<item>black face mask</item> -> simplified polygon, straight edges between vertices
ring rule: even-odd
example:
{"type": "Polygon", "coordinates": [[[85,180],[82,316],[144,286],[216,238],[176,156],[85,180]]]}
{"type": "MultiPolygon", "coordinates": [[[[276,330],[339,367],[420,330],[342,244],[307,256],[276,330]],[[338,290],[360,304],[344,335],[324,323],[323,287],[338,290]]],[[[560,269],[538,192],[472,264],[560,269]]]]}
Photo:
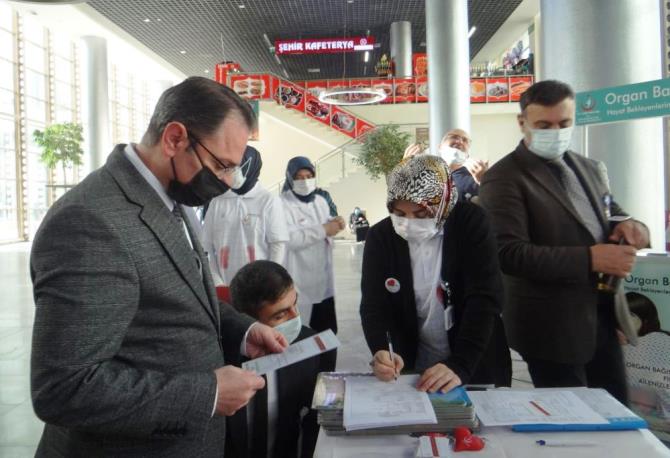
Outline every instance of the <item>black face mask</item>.
{"type": "Polygon", "coordinates": [[[169,183],[167,191],[169,197],[180,204],[193,207],[201,206],[207,203],[215,197],[224,193],[230,189],[228,185],[218,179],[216,175],[207,167],[203,163],[194,147],[193,148],[194,152],[201,164],[202,168],[188,183],[184,184],[180,182],[176,179],[176,171],[173,159],[171,161],[174,177],[169,183]]]}

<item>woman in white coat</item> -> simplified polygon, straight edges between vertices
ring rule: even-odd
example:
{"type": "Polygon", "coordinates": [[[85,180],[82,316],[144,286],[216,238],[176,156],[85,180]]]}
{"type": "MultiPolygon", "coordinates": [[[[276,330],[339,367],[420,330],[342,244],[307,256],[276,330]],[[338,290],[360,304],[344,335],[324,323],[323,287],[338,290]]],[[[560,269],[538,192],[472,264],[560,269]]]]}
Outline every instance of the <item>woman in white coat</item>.
{"type": "Polygon", "coordinates": [[[245,265],[256,260],[270,260],[283,265],[286,253],[286,245],[289,239],[283,210],[280,198],[266,190],[258,181],[262,164],[260,153],[253,147],[247,145],[242,162],[243,175],[233,184],[232,189],[212,200],[206,213],[202,236],[204,249],[208,252],[210,268],[219,298],[230,304],[229,285],[236,273],[245,265]]]}
{"type": "Polygon", "coordinates": [[[337,333],[337,323],[335,310],[332,250],[332,237],[345,228],[344,219],[339,216],[331,217],[329,210],[329,206],[325,198],[316,191],[315,166],[305,157],[298,156],[293,158],[288,162],[284,187],[281,197],[284,205],[286,220],[290,237],[285,266],[294,280],[300,295],[302,304],[312,304],[309,326],[318,332],[329,329],[337,333]]]}

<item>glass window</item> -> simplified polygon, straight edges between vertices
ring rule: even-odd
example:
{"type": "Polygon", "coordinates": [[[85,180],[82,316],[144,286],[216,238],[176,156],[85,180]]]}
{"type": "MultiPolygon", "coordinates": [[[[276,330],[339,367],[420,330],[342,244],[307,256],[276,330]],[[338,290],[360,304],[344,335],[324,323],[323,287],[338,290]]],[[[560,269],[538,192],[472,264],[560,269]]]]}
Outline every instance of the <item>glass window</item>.
{"type": "Polygon", "coordinates": [[[71,84],[58,81],[57,80],[54,86],[55,94],[55,103],[62,106],[67,107],[71,107],[72,105],[73,88],[72,88],[71,84]]]}
{"type": "Polygon", "coordinates": [[[116,90],[116,101],[121,104],[126,106],[129,102],[129,88],[125,86],[121,85],[117,85],[116,90]]]}
{"type": "Polygon", "coordinates": [[[54,112],[54,123],[74,122],[75,119],[73,110],[67,107],[63,107],[56,105],[54,112]]]}
{"type": "Polygon", "coordinates": [[[51,33],[51,47],[53,51],[54,55],[64,57],[68,59],[72,59],[72,41],[66,36],[56,33],[51,33]]]}
{"type": "Polygon", "coordinates": [[[25,81],[26,95],[37,98],[42,100],[46,100],[46,77],[44,74],[40,73],[30,70],[26,70],[25,75],[25,81]]]}
{"type": "Polygon", "coordinates": [[[35,19],[29,15],[21,15],[23,36],[25,39],[37,44],[42,45],[44,44],[44,27],[35,19]]]}
{"type": "Polygon", "coordinates": [[[15,113],[15,102],[14,98],[15,98],[14,92],[9,90],[0,88],[0,113],[12,115],[15,113]]]}
{"type": "Polygon", "coordinates": [[[46,122],[46,102],[32,97],[26,97],[25,100],[26,111],[26,115],[27,119],[34,121],[42,122],[46,122]]]}
{"type": "Polygon", "coordinates": [[[26,42],[24,48],[25,57],[25,61],[26,67],[41,72],[45,73],[45,52],[44,48],[29,42],[26,42]]]}
{"type": "Polygon", "coordinates": [[[0,88],[12,90],[14,89],[14,72],[15,68],[13,62],[0,58],[0,88]]]}
{"type": "Polygon", "coordinates": [[[54,75],[56,79],[65,82],[71,82],[73,78],[72,77],[72,61],[62,57],[56,56],[54,59],[54,75]]]}
{"type": "Polygon", "coordinates": [[[14,37],[12,33],[4,30],[0,30],[0,57],[3,57],[9,60],[14,60],[14,37]]]}
{"type": "Polygon", "coordinates": [[[13,26],[13,15],[14,17],[13,11],[10,5],[6,2],[0,2],[0,28],[8,30],[12,30],[13,26]]]}
{"type": "Polygon", "coordinates": [[[13,150],[15,146],[15,122],[11,119],[4,119],[0,118],[0,149],[7,150],[13,150]]]}

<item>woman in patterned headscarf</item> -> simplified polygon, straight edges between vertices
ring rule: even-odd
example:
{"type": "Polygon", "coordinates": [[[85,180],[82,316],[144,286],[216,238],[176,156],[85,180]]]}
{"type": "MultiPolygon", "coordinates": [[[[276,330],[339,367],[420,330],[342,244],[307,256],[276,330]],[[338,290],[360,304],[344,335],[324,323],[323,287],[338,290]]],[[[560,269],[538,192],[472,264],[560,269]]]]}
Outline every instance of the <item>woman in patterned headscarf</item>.
{"type": "Polygon", "coordinates": [[[486,214],[479,206],[465,202],[460,202],[447,165],[440,157],[429,155],[419,155],[403,160],[388,176],[387,206],[391,215],[368,230],[363,260],[361,316],[364,333],[369,347],[374,356],[372,363],[374,373],[382,380],[391,380],[402,370],[422,372],[417,388],[423,391],[446,391],[463,383],[481,383],[509,386],[511,382],[511,360],[500,318],[503,292],[495,242],[486,214]],[[391,359],[387,334],[392,342],[395,360],[391,359]]]}

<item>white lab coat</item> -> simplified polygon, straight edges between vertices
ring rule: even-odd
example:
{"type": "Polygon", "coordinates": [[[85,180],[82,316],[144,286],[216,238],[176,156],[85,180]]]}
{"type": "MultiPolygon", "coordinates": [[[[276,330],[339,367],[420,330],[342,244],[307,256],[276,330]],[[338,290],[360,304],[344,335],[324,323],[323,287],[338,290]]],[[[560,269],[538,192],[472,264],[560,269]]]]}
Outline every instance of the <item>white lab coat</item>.
{"type": "Polygon", "coordinates": [[[250,191],[242,196],[230,191],[213,199],[207,211],[203,228],[203,247],[208,254],[211,273],[216,286],[229,286],[233,277],[244,265],[256,260],[270,260],[282,264],[285,258],[285,247],[289,240],[284,213],[280,198],[272,194],[257,183],[250,191]]]}
{"type": "Polygon", "coordinates": [[[292,277],[301,297],[299,303],[317,304],[330,297],[334,297],[334,288],[332,239],[326,235],[323,225],[331,219],[328,205],[325,199],[320,195],[316,195],[314,201],[307,203],[300,201],[290,190],[282,193],[281,199],[284,205],[286,221],[290,237],[285,266],[292,277]]]}

